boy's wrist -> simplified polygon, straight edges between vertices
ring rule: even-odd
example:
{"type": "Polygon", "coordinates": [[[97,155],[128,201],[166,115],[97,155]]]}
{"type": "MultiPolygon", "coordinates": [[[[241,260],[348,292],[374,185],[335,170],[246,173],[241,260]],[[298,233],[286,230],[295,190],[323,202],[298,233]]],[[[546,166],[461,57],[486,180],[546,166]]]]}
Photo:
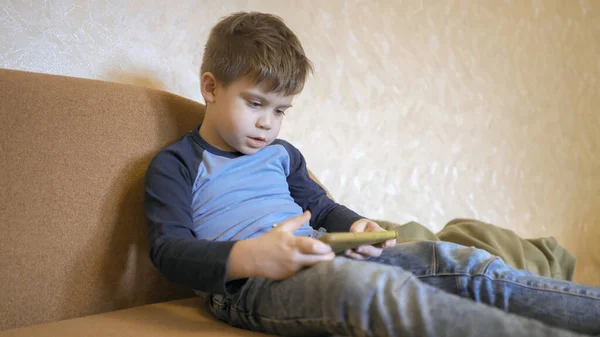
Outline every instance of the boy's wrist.
{"type": "Polygon", "coordinates": [[[228,262],[227,275],[227,281],[231,280],[247,278],[256,276],[256,265],[252,251],[252,239],[247,239],[238,241],[234,244],[231,250],[228,262]]]}

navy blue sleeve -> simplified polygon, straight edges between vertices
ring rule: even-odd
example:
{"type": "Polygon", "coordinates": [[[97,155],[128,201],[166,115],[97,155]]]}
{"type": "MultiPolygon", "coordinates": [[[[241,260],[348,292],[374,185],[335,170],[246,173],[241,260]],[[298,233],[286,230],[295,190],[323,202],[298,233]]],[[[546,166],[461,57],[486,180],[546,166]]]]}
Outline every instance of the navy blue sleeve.
{"type": "Polygon", "coordinates": [[[177,152],[168,149],[162,151],[153,159],[146,173],[144,194],[144,208],[148,223],[149,255],[153,263],[168,280],[189,286],[196,290],[212,293],[224,293],[232,295],[239,291],[246,280],[244,279],[226,282],[228,261],[231,250],[236,241],[225,241],[221,242],[196,239],[192,228],[193,224],[191,204],[192,196],[192,187],[195,175],[177,152]]]}
{"type": "Polygon", "coordinates": [[[284,141],[278,140],[286,149],[290,157],[290,173],[287,179],[290,193],[295,202],[302,207],[303,211],[308,209],[311,213],[311,218],[310,225],[315,229],[322,227],[329,232],[348,232],[352,224],[363,217],[346,207],[335,202],[328,197],[324,189],[309,176],[305,160],[300,151],[292,145],[284,141]]]}

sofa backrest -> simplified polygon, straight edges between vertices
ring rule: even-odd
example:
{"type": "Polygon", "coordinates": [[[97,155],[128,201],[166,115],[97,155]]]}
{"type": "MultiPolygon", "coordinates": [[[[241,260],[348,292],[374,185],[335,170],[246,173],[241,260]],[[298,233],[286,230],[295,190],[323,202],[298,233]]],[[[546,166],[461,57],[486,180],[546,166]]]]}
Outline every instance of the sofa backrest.
{"type": "Polygon", "coordinates": [[[101,81],[0,69],[0,159],[2,170],[0,177],[0,261],[0,330],[97,313],[155,302],[191,296],[191,290],[168,283],[152,265],[148,258],[145,217],[142,210],[143,192],[143,177],[148,164],[157,151],[175,140],[201,121],[203,108],[202,104],[162,91],[101,81]]]}

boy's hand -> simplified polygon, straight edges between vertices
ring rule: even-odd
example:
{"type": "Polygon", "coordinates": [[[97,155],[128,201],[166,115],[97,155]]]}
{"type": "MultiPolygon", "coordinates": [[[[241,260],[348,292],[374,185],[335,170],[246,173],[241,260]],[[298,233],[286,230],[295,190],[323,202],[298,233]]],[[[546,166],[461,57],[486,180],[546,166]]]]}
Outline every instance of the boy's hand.
{"type": "Polygon", "coordinates": [[[309,237],[295,236],[293,233],[310,220],[310,212],[306,211],[301,215],[289,219],[279,224],[266,234],[256,238],[240,241],[235,244],[230,255],[229,279],[257,276],[277,280],[289,278],[301,269],[323,261],[331,261],[335,256],[330,246],[318,240],[309,237]]]}
{"type": "MultiPolygon", "coordinates": [[[[359,260],[364,260],[370,257],[377,257],[381,255],[383,248],[393,247],[396,243],[396,239],[391,239],[382,243],[374,245],[366,245],[360,246],[354,249],[349,249],[344,252],[344,255],[351,258],[359,260]]],[[[353,223],[349,231],[352,232],[373,232],[386,231],[375,222],[368,219],[360,219],[353,223]]]]}

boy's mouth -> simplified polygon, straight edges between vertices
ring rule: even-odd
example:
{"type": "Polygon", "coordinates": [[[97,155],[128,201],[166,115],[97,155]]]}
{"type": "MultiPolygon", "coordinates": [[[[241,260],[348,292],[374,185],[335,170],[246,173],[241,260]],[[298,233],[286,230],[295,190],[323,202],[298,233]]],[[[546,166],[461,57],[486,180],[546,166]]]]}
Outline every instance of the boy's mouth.
{"type": "Polygon", "coordinates": [[[266,139],[261,137],[248,137],[248,142],[251,147],[255,148],[259,148],[265,145],[266,141],[266,139]]]}

